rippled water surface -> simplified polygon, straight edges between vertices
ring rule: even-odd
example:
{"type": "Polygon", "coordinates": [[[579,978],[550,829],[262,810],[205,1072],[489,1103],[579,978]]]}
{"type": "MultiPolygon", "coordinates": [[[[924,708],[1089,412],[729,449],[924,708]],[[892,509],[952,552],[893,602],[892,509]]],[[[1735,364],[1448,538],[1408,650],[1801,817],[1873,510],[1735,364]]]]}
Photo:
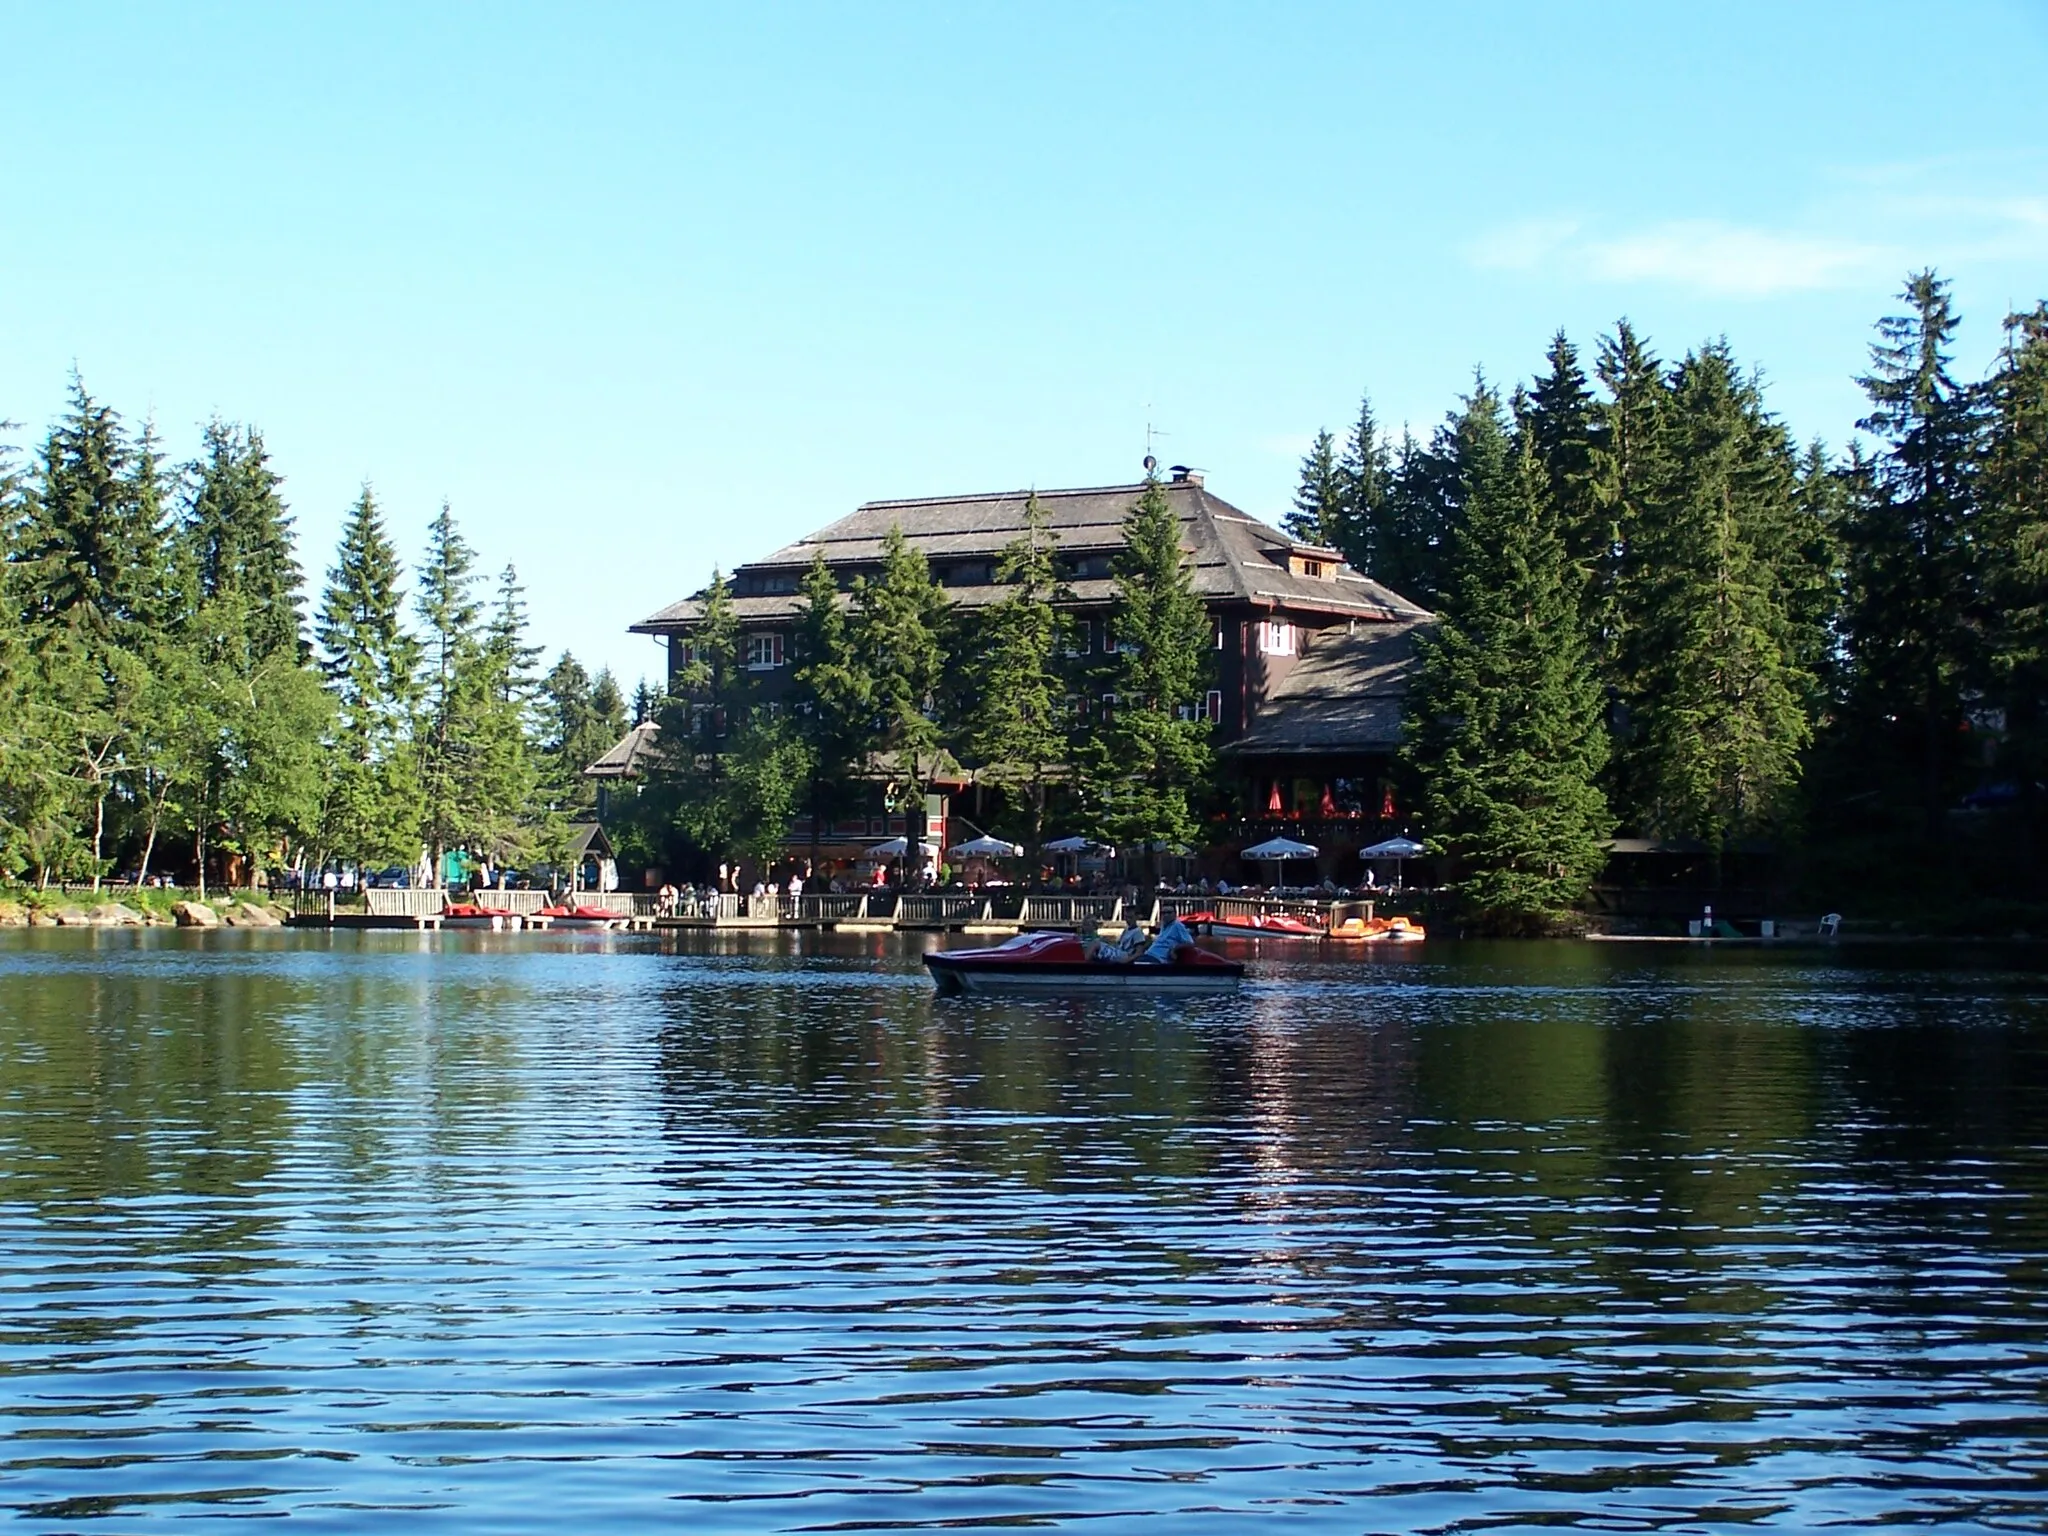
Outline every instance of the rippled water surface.
{"type": "Polygon", "coordinates": [[[1170,1003],[935,1000],[910,942],[36,931],[0,939],[0,1508],[23,1530],[132,1530],[288,1515],[294,1528],[856,1530],[1008,1524],[1181,1531],[2048,1527],[2048,975],[2024,953],[1691,952],[1630,946],[1433,946],[1372,961],[1260,960],[1239,997],[1170,1003]]]}

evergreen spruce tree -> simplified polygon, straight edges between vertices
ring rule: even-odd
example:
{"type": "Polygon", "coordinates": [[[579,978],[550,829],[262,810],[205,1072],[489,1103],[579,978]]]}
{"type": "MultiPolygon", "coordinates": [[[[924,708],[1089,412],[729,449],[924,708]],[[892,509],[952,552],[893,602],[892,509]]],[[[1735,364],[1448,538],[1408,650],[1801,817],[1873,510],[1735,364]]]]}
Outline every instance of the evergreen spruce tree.
{"type": "Polygon", "coordinates": [[[1983,512],[1993,696],[2001,702],[2006,720],[2001,767],[2020,798],[2024,864],[2039,871],[2048,838],[2048,737],[2048,303],[2006,318],[2004,345],[1984,392],[1988,418],[1986,452],[1978,491],[1983,512]]]}
{"type": "Polygon", "coordinates": [[[137,627],[156,619],[165,541],[154,458],[138,465],[138,454],[117,413],[91,398],[74,374],[69,412],[48,435],[14,555],[25,568],[24,602],[29,615],[42,622],[73,621],[94,641],[130,642],[137,627]]]}
{"type": "Polygon", "coordinates": [[[1060,659],[1068,623],[1061,610],[1073,597],[1060,580],[1056,557],[1057,539],[1034,492],[1027,500],[1024,530],[1003,549],[995,577],[1011,590],[985,613],[979,626],[979,649],[972,666],[974,702],[968,722],[968,748],[979,761],[978,780],[1000,788],[1015,803],[1028,871],[1039,870],[1049,794],[1070,754],[1067,684],[1060,659]]]}
{"type": "Polygon", "coordinates": [[[749,698],[748,677],[741,664],[741,633],[728,582],[716,571],[702,598],[698,622],[689,634],[689,661],[672,672],[671,685],[655,716],[660,726],[661,753],[650,766],[644,797],[655,818],[705,855],[721,857],[732,848],[741,828],[727,761],[733,738],[744,719],[749,698]]]}
{"type": "Polygon", "coordinates": [[[1377,576],[1382,548],[1393,535],[1388,523],[1392,512],[1392,458],[1374,415],[1369,394],[1364,395],[1338,465],[1341,487],[1338,516],[1326,542],[1338,550],[1354,569],[1377,576]]]}
{"type": "Polygon", "coordinates": [[[195,486],[183,533],[201,602],[234,597],[245,601],[249,614],[249,644],[263,657],[301,645],[302,619],[297,606],[304,579],[293,550],[292,521],[279,493],[283,481],[271,468],[261,433],[214,419],[205,429],[201,457],[187,471],[195,486]]]}
{"type": "Polygon", "coordinates": [[[1902,294],[1909,312],[1880,321],[1870,372],[1861,381],[1872,408],[1858,426],[1877,440],[1879,452],[1855,481],[1845,532],[1848,578],[1847,641],[1852,663],[1849,712],[1860,728],[1870,771],[1893,770],[1897,802],[1917,808],[1923,835],[1935,840],[1957,784],[1966,695],[1982,680],[1983,580],[1973,516],[1980,429],[1977,394],[1950,376],[1950,349],[1957,324],[1947,283],[1923,271],[1911,276],[1902,294]]]}
{"type": "Polygon", "coordinates": [[[531,751],[532,660],[538,651],[527,642],[523,593],[510,566],[501,578],[498,600],[482,641],[457,648],[444,750],[449,765],[448,792],[459,844],[500,868],[539,852],[552,858],[561,855],[566,823],[541,802],[541,773],[531,751]]]}
{"type": "Polygon", "coordinates": [[[1455,418],[1437,429],[1426,447],[1404,431],[1400,447],[1394,451],[1388,479],[1382,534],[1374,536],[1372,577],[1412,600],[1432,609],[1444,598],[1448,586],[1457,530],[1463,519],[1463,489],[1455,418]]]}
{"type": "Polygon", "coordinates": [[[417,760],[411,749],[410,727],[421,698],[419,675],[421,648],[404,624],[401,562],[367,484],[351,508],[314,625],[321,668],[337,707],[337,725],[319,820],[322,852],[372,862],[412,863],[419,851],[422,806],[417,760]]]}
{"type": "Polygon", "coordinates": [[[1212,627],[1200,598],[1194,591],[1180,527],[1161,482],[1149,475],[1141,494],[1123,522],[1124,545],[1115,558],[1116,596],[1109,632],[1115,639],[1106,679],[1114,685],[1114,703],[1105,702],[1107,717],[1082,745],[1078,756],[1097,831],[1118,845],[1143,850],[1155,843],[1175,845],[1192,840],[1213,767],[1208,724],[1199,711],[1212,657],[1212,627]]]}
{"type": "Polygon", "coordinates": [[[1649,580],[1639,551],[1640,532],[1654,502],[1664,494],[1674,475],[1667,436],[1670,388],[1662,364],[1625,319],[1600,344],[1595,372],[1608,397],[1600,403],[1592,438],[1594,515],[1607,552],[1595,565],[1582,604],[1594,666],[1609,698],[1608,726],[1614,746],[1604,778],[1609,800],[1627,825],[1641,825],[1651,791],[1635,781],[1637,724],[1632,705],[1645,694],[1653,654],[1639,621],[1650,605],[1649,580]]]}
{"type": "Polygon", "coordinates": [[[1643,608],[1634,617],[1643,669],[1633,698],[1632,781],[1644,788],[1643,831],[1704,840],[1717,856],[1732,839],[1780,830],[1790,810],[1813,725],[1805,710],[1814,695],[1813,678],[1802,675],[1785,586],[1794,552],[1783,545],[1797,507],[1797,466],[1781,428],[1765,415],[1753,385],[1741,379],[1724,344],[1688,356],[1675,375],[1667,421],[1670,479],[1637,522],[1643,608]]]}
{"type": "Polygon", "coordinates": [[[900,527],[892,527],[884,542],[882,567],[875,579],[857,578],[853,593],[853,648],[866,668],[872,725],[868,753],[877,770],[887,773],[893,805],[921,830],[924,793],[941,745],[940,727],[933,717],[945,659],[944,640],[948,617],[945,596],[931,576],[924,553],[907,542],[900,527]]]}
{"type": "Polygon", "coordinates": [[[1432,846],[1454,864],[1454,887],[1466,911],[1483,927],[1516,932],[1548,926],[1583,899],[1602,866],[1611,819],[1596,781],[1606,753],[1599,687],[1588,665],[1578,600],[1560,532],[1550,522],[1540,490],[1542,471],[1529,444],[1511,444],[1498,394],[1479,381],[1451,435],[1458,456],[1461,519],[1454,536],[1454,578],[1444,596],[1440,622],[1423,643],[1421,679],[1411,700],[1410,758],[1425,777],[1432,846]]]}
{"type": "Polygon", "coordinates": [[[158,689],[156,706],[187,722],[190,735],[164,745],[186,779],[180,799],[190,825],[203,889],[209,848],[236,856],[251,876],[317,830],[325,780],[320,744],[331,723],[331,703],[305,656],[301,632],[302,575],[292,550],[291,521],[259,434],[215,421],[206,430],[201,458],[186,471],[189,493],[178,527],[175,566],[191,608],[181,626],[156,625],[160,642],[179,629],[185,654],[175,659],[159,654],[153,673],[191,695],[181,701],[158,689]]]}
{"type": "Polygon", "coordinates": [[[1320,430],[1303,462],[1292,511],[1283,518],[1282,527],[1289,535],[1304,542],[1333,547],[1344,517],[1344,485],[1335,442],[1329,430],[1320,430]]]}
{"type": "Polygon", "coordinates": [[[1585,594],[1588,624],[1595,622],[1597,598],[1614,543],[1612,524],[1598,496],[1595,453],[1598,413],[1594,396],[1570,339],[1561,331],[1554,336],[1546,356],[1547,369],[1520,400],[1520,431],[1527,437],[1541,473],[1541,491],[1585,594]]]}
{"type": "Polygon", "coordinates": [[[465,701],[460,685],[478,680],[476,627],[480,611],[474,595],[474,554],[457,528],[446,501],[429,530],[428,547],[419,571],[416,610],[423,628],[422,714],[414,730],[422,799],[421,827],[433,859],[433,881],[442,882],[447,851],[460,847],[463,834],[459,753],[465,701]]]}
{"type": "MultiPolygon", "coordinates": [[[[609,732],[613,721],[605,718],[596,708],[593,681],[584,667],[565,649],[539,683],[538,707],[543,718],[542,757],[543,792],[551,810],[571,820],[587,819],[596,806],[595,787],[582,776],[585,768],[608,750],[624,735],[623,706],[615,710],[617,732],[609,732]]],[[[611,691],[616,703],[616,686],[611,691]]]]}
{"type": "Polygon", "coordinates": [[[800,605],[795,629],[792,679],[795,729],[808,749],[809,777],[804,804],[811,823],[813,862],[817,859],[824,828],[833,815],[851,803],[859,785],[856,776],[873,716],[871,680],[856,650],[852,623],[831,570],[818,550],[800,583],[800,605]]]}

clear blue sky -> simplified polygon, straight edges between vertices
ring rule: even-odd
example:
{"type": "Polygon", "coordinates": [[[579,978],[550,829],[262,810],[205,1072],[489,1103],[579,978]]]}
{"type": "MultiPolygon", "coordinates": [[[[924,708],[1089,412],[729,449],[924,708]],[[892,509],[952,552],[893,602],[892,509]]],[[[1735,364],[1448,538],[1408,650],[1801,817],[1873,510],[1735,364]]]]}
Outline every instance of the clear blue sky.
{"type": "Polygon", "coordinates": [[[1368,386],[1388,419],[1429,427],[1481,366],[1503,382],[1528,376],[1556,327],[1586,342],[1626,314],[1668,355],[1717,334],[1768,373],[1773,403],[1800,436],[1847,437],[1870,329],[1909,267],[1933,263],[1955,279],[1970,368],[1989,356],[1999,314],[2048,293],[2048,6],[2037,0],[1838,4],[819,6],[6,5],[7,90],[0,94],[0,412],[32,440],[60,407],[70,368],[125,414],[150,415],[181,458],[212,413],[260,426],[284,475],[315,586],[357,485],[372,480],[409,559],[443,495],[491,569],[517,562],[542,641],[634,677],[659,671],[655,650],[623,626],[730,566],[874,498],[1134,478],[1148,418],[1166,432],[1161,456],[1202,466],[1225,497],[1277,519],[1313,430],[1343,424],[1368,386]]]}

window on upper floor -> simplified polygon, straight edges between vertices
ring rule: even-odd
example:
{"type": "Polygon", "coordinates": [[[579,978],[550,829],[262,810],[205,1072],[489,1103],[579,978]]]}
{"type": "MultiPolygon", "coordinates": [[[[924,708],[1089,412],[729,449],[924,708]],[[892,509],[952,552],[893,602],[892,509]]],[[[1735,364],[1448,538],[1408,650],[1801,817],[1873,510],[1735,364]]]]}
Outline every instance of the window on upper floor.
{"type": "Polygon", "coordinates": [[[1094,629],[1094,621],[1085,618],[1069,619],[1063,627],[1060,644],[1061,654],[1068,657],[1079,657],[1091,654],[1094,629]]]}
{"type": "Polygon", "coordinates": [[[784,663],[784,636],[778,632],[752,632],[744,637],[745,666],[750,670],[768,670],[781,667],[784,663]]]}
{"type": "Polygon", "coordinates": [[[1292,622],[1284,620],[1261,620],[1258,626],[1258,650],[1261,655],[1293,655],[1297,653],[1299,632],[1292,622]]]}

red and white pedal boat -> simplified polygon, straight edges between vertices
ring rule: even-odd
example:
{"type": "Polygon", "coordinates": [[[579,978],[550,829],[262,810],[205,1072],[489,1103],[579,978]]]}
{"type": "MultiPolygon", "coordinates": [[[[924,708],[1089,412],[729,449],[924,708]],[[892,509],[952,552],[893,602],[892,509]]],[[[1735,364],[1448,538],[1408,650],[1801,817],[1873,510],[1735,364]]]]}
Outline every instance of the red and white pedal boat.
{"type": "Polygon", "coordinates": [[[514,911],[467,903],[446,906],[441,915],[441,926],[445,929],[462,929],[492,931],[516,931],[522,926],[521,915],[514,911]]]}
{"type": "Polygon", "coordinates": [[[1151,949],[1166,948],[1169,958],[1153,958],[1152,951],[1128,952],[1060,932],[1031,932],[1018,935],[998,947],[928,952],[923,958],[941,993],[1139,991],[1182,994],[1217,992],[1237,987],[1245,966],[1200,949],[1190,942],[1176,942],[1170,928],[1151,949]]]}
{"type": "Polygon", "coordinates": [[[1219,937],[1318,941],[1326,937],[1328,930],[1294,915],[1275,913],[1221,916],[1210,912],[1195,912],[1180,919],[1194,932],[1219,937]]]}
{"type": "Polygon", "coordinates": [[[549,920],[549,925],[553,930],[604,931],[620,927],[625,921],[624,915],[606,909],[578,904],[573,906],[565,905],[553,905],[541,908],[535,915],[549,920]]]}

